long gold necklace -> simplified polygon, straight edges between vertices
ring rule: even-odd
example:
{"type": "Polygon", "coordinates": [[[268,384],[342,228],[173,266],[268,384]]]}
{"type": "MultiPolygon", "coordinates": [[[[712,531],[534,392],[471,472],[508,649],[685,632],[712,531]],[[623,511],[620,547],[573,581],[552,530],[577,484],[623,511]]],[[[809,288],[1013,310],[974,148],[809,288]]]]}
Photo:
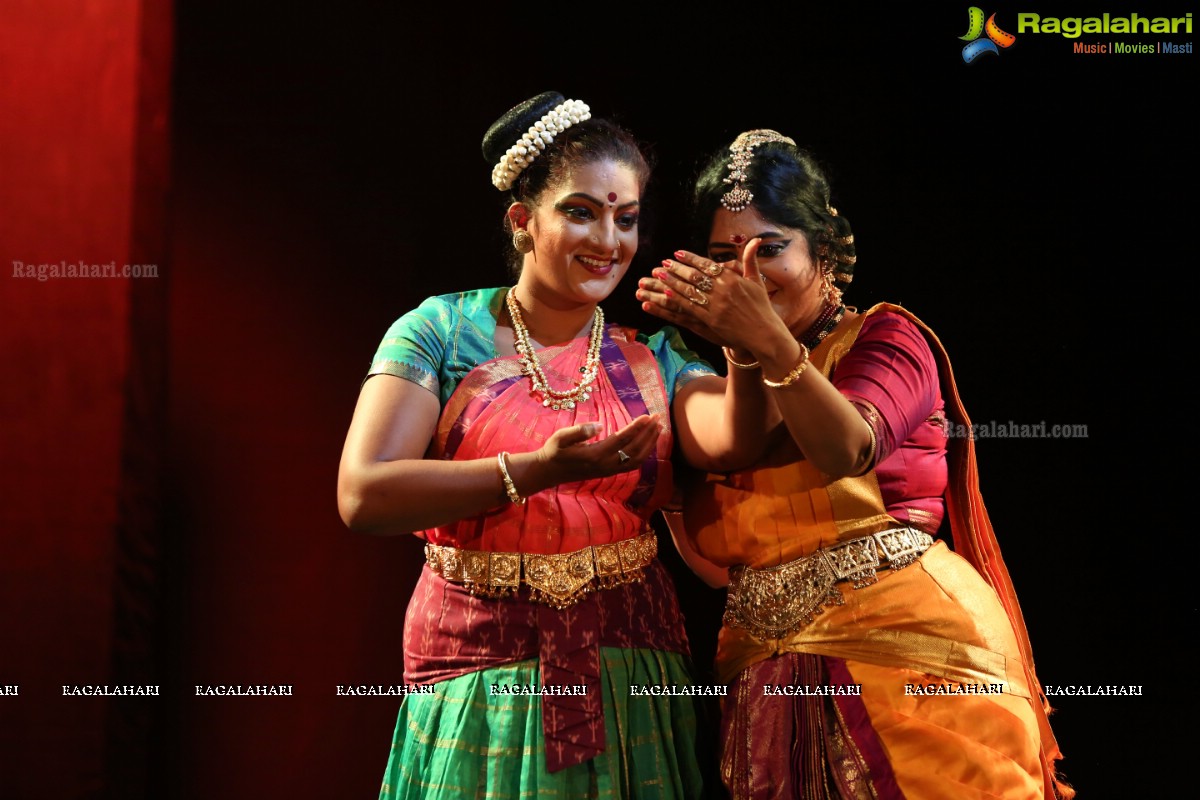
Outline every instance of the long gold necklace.
{"type": "Polygon", "coordinates": [[[512,289],[506,295],[506,303],[512,321],[515,340],[515,348],[524,372],[531,380],[534,394],[541,396],[543,406],[554,410],[573,409],[576,405],[589,399],[592,386],[598,373],[600,348],[603,334],[604,316],[601,308],[596,306],[585,362],[579,369],[581,377],[574,387],[566,391],[559,391],[552,388],[542,368],[524,322],[512,289]]]}

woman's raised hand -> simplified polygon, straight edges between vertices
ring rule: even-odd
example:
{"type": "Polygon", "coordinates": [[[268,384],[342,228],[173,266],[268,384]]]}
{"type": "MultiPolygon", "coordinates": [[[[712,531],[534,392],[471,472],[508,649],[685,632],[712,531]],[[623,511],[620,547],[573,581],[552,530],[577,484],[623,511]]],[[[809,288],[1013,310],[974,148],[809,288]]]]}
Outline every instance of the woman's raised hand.
{"type": "Polygon", "coordinates": [[[757,251],[762,239],[754,238],[747,243],[740,260],[720,263],[687,251],[676,251],[674,259],[664,260],[652,277],[640,279],[637,295],[645,312],[689,329],[715,344],[753,352],[764,331],[781,323],[773,309],[758,268],[757,251]]]}

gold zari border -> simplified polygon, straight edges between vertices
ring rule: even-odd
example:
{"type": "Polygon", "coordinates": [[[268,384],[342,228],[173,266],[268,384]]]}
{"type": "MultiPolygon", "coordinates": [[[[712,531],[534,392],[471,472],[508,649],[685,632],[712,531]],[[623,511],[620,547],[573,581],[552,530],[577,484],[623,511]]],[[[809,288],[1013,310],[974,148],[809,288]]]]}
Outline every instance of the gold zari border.
{"type": "Polygon", "coordinates": [[[522,581],[531,588],[530,599],[562,610],[578,602],[591,591],[641,580],[644,568],[650,565],[657,553],[656,535],[651,532],[618,543],[590,546],[573,552],[558,554],[540,554],[468,550],[432,544],[425,545],[426,564],[433,571],[448,581],[464,584],[474,596],[499,597],[516,594],[522,581]]]}
{"type": "Polygon", "coordinates": [[[912,563],[934,543],[930,534],[911,528],[905,527],[886,530],[824,548],[804,557],[773,567],[761,569],[740,566],[730,569],[730,582],[723,622],[727,626],[741,628],[760,639],[777,639],[796,632],[809,623],[828,605],[840,605],[845,601],[836,586],[839,581],[850,581],[856,590],[877,582],[877,571],[881,569],[900,569],[912,563]]]}

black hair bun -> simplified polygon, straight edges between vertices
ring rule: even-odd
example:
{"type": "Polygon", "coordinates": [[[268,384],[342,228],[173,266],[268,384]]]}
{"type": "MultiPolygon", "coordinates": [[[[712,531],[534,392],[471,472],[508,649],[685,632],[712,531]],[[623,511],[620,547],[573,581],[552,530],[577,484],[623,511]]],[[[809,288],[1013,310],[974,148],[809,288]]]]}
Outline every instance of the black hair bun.
{"type": "Polygon", "coordinates": [[[484,135],[482,143],[482,153],[486,162],[493,165],[498,163],[510,147],[514,145],[531,126],[557,106],[565,102],[564,95],[548,90],[513,107],[492,124],[484,135]]]}

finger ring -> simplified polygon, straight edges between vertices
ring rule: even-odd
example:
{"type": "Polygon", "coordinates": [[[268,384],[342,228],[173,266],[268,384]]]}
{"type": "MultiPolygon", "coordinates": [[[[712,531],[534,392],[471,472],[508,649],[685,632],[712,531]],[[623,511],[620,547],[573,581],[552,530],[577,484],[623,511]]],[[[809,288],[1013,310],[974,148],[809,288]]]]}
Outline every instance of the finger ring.
{"type": "Polygon", "coordinates": [[[714,286],[712,278],[705,275],[693,285],[702,292],[711,292],[714,286]]]}
{"type": "Polygon", "coordinates": [[[622,450],[618,449],[617,454],[620,462],[623,463],[629,460],[631,457],[626,453],[622,450]]]}
{"type": "Polygon", "coordinates": [[[705,306],[708,304],[709,300],[705,294],[697,289],[693,288],[686,295],[689,301],[696,305],[705,306]]]}
{"type": "Polygon", "coordinates": [[[701,270],[708,275],[715,278],[720,276],[724,269],[722,265],[718,263],[713,263],[701,270]]]}

